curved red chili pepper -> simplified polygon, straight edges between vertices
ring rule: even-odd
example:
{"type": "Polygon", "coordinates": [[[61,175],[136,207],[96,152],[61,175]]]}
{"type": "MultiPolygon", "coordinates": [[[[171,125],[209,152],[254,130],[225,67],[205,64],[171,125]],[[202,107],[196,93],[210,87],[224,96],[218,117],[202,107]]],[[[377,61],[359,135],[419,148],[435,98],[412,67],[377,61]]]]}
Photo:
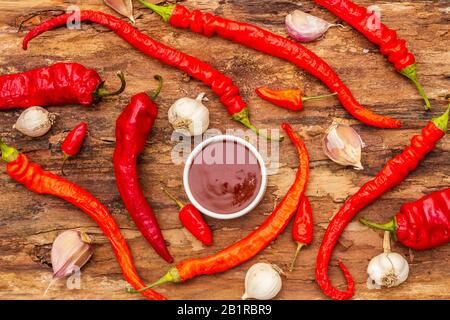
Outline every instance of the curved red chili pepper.
{"type": "Polygon", "coordinates": [[[299,206],[294,220],[294,224],[292,230],[292,234],[293,240],[297,243],[297,247],[291,266],[290,271],[294,270],[296,260],[299,253],[303,246],[310,245],[313,239],[313,221],[311,204],[306,196],[303,196],[300,200],[299,206]]]}
{"type": "Polygon", "coordinates": [[[401,183],[408,175],[412,171],[416,169],[422,159],[435,148],[435,144],[446,134],[449,114],[449,109],[448,109],[441,117],[431,120],[422,131],[421,135],[417,135],[412,138],[410,145],[405,148],[402,153],[389,160],[375,178],[364,184],[355,194],[348,198],[343,206],[332,219],[328,226],[324,236],[317,256],[316,273],[316,278],[320,287],[325,294],[334,299],[348,299],[352,297],[354,293],[354,284],[353,280],[341,262],[340,265],[341,269],[346,273],[347,285],[347,290],[343,291],[337,289],[333,287],[328,276],[328,265],[334,248],[340,236],[348,224],[357,213],[394,187],[401,183]]]}
{"type": "Polygon", "coordinates": [[[75,128],[71,130],[65,139],[62,145],[61,144],[61,149],[63,153],[63,161],[61,169],[63,176],[64,174],[64,165],[67,160],[71,157],[75,156],[80,152],[81,148],[86,136],[87,132],[87,122],[82,122],[75,127],[75,128]]]}
{"type": "Polygon", "coordinates": [[[349,24],[357,30],[373,43],[379,46],[382,54],[387,56],[388,60],[392,63],[397,71],[411,80],[415,85],[419,93],[426,103],[426,109],[431,109],[430,103],[420,83],[417,79],[415,59],[413,54],[409,52],[406,46],[406,41],[397,37],[396,31],[389,28],[385,25],[381,23],[376,15],[365,8],[356,4],[349,0],[313,0],[318,4],[324,7],[349,24]]]}
{"type": "Polygon", "coordinates": [[[104,89],[104,82],[95,70],[89,69],[78,63],[57,63],[47,67],[30,70],[22,73],[5,75],[0,75],[0,110],[16,108],[25,108],[35,106],[54,106],[69,105],[74,104],[86,106],[91,105],[99,100],[103,97],[120,94],[125,90],[125,80],[122,73],[118,74],[122,84],[120,89],[114,92],[109,92],[104,89]]]}
{"type": "Polygon", "coordinates": [[[267,219],[258,228],[241,240],[233,244],[213,255],[202,258],[192,258],[181,262],[171,269],[159,280],[155,283],[145,288],[148,288],[168,282],[183,282],[200,275],[208,275],[223,272],[245,262],[252,258],[269,245],[285,228],[295,213],[299,202],[303,196],[307,185],[309,174],[309,158],[307,148],[299,135],[292,128],[289,124],[283,122],[282,126],[295,146],[298,153],[299,161],[299,166],[294,182],[285,196],[267,219]]]}
{"type": "Polygon", "coordinates": [[[189,29],[193,32],[201,34],[205,36],[210,37],[216,34],[221,37],[290,62],[296,65],[315,77],[321,80],[332,92],[336,92],[338,98],[346,110],[354,117],[364,123],[373,126],[383,128],[399,128],[401,125],[400,121],[384,116],[376,114],[360,105],[336,73],[325,61],[309,50],[300,44],[253,25],[231,20],[216,16],[210,13],[203,13],[198,10],[189,11],[186,7],[179,5],[159,6],[140,0],[141,3],[162,16],[165,21],[178,28],[189,29]]]}
{"type": "Polygon", "coordinates": [[[204,244],[208,246],[212,244],[212,234],[211,230],[209,226],[203,218],[202,214],[199,211],[194,205],[190,204],[184,204],[164,188],[162,188],[165,193],[177,204],[180,210],[179,214],[179,218],[185,228],[193,235],[204,244]]]}
{"type": "MultiPolygon", "coordinates": [[[[147,55],[158,60],[167,65],[175,67],[208,85],[220,98],[221,103],[226,107],[233,120],[241,123],[259,135],[259,130],[249,122],[249,112],[245,102],[239,94],[239,88],[234,85],[232,80],[208,64],[192,56],[186,54],[171,47],[165,45],[140,32],[130,24],[122,20],[108,14],[102,12],[87,10],[81,10],[79,18],[82,21],[89,21],[97,23],[106,27],[113,31],[135,48],[147,55]]],[[[65,26],[68,20],[72,19],[72,14],[63,14],[47,21],[32,29],[25,37],[23,41],[23,49],[27,50],[28,42],[42,33],[60,26],[65,26]]]]}
{"type": "Polygon", "coordinates": [[[373,223],[365,219],[360,219],[360,222],[372,228],[376,229],[389,231],[395,235],[398,241],[410,248],[417,250],[423,250],[433,248],[450,242],[450,187],[427,195],[414,202],[407,203],[402,205],[399,212],[391,221],[383,225],[373,223]]]}
{"type": "Polygon", "coordinates": [[[325,95],[313,96],[303,96],[303,92],[301,90],[297,89],[277,90],[264,87],[258,87],[255,91],[259,97],[274,104],[274,105],[282,107],[286,109],[297,111],[302,110],[303,106],[303,102],[311,100],[320,99],[330,97],[336,95],[336,93],[329,94],[325,95]]]}
{"type": "MultiPolygon", "coordinates": [[[[148,137],[152,129],[153,125],[158,113],[157,107],[148,95],[144,93],[139,93],[131,98],[131,102],[123,111],[118,118],[116,124],[116,144],[113,158],[116,180],[116,184],[124,204],[142,234],[153,247],[157,253],[169,263],[174,260],[167,249],[165,241],[160,229],[155,215],[150,205],[146,199],[140,186],[137,171],[137,158],[144,151],[148,137]]],[[[162,80],[159,76],[160,83],[159,88],[152,98],[155,98],[159,92],[162,84],[162,80]]]]}
{"type": "MultiPolygon", "coordinates": [[[[8,146],[0,141],[0,145],[3,160],[7,162],[7,172],[9,176],[33,192],[39,194],[52,195],[62,199],[72,204],[90,216],[97,224],[108,239],[119,263],[124,277],[135,289],[139,290],[144,287],[143,282],[139,277],[136,271],[131,253],[125,239],[121,233],[117,223],[104,205],[90,193],[72,182],[44,170],[37,164],[30,162],[28,158],[24,154],[20,154],[17,150],[8,146]]],[[[166,298],[155,291],[151,290],[141,291],[144,296],[153,300],[164,300],[166,298]]]]}

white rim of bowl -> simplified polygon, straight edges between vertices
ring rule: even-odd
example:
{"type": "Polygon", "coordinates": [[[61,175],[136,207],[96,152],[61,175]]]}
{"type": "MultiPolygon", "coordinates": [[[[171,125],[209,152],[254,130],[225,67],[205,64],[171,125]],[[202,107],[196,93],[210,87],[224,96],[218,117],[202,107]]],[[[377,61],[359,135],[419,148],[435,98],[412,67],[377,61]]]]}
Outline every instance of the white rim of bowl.
{"type": "Polygon", "coordinates": [[[197,145],[188,157],[184,169],[183,176],[183,180],[185,191],[191,203],[204,214],[213,218],[225,220],[237,218],[245,215],[254,209],[261,201],[266,191],[267,185],[267,171],[265,162],[258,150],[249,142],[241,138],[230,135],[219,135],[207,139],[197,145]],[[256,157],[261,169],[261,185],[258,193],[254,200],[245,208],[237,212],[228,214],[217,213],[205,208],[196,200],[191,191],[189,184],[189,172],[193,161],[198,154],[208,145],[215,142],[224,141],[229,141],[236,142],[248,148],[252,154],[256,157]]]}

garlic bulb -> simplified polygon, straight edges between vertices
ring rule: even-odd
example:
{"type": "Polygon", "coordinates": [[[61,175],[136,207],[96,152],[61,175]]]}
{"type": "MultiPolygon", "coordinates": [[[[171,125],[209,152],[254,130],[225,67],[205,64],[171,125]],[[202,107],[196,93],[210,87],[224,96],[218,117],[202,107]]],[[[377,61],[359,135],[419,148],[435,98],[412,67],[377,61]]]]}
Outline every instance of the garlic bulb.
{"type": "Polygon", "coordinates": [[[300,10],[296,10],[291,13],[287,15],[285,21],[286,29],[289,35],[294,39],[300,42],[308,42],[313,41],[317,39],[323,35],[330,27],[339,26],[343,26],[338,24],[332,24],[318,17],[311,15],[300,10]]]}
{"type": "Polygon", "coordinates": [[[361,150],[364,146],[362,139],[356,131],[348,125],[333,123],[327,130],[324,138],[323,139],[323,151],[331,160],[341,165],[348,166],[352,166],[358,170],[363,170],[363,167],[361,163],[361,150]]]}
{"type": "Polygon", "coordinates": [[[35,107],[31,107],[24,110],[19,117],[13,128],[17,130],[23,134],[30,137],[40,137],[46,134],[50,130],[53,125],[55,119],[55,115],[50,113],[45,109],[36,105],[35,107]]]}
{"type": "Polygon", "coordinates": [[[273,298],[280,292],[282,285],[282,280],[280,274],[281,270],[277,267],[267,263],[256,263],[248,270],[245,279],[245,292],[242,298],[243,300],[251,298],[259,300],[269,300],[273,298]]]}
{"type": "Polygon", "coordinates": [[[404,282],[408,278],[409,272],[409,266],[407,260],[399,254],[390,251],[390,232],[386,230],[384,237],[383,245],[384,249],[383,253],[372,258],[368,265],[367,272],[368,273],[367,286],[370,289],[380,289],[383,287],[388,287],[388,288],[397,286],[404,282]]]}
{"type": "Polygon", "coordinates": [[[54,274],[54,278],[62,278],[70,275],[84,266],[89,260],[93,253],[92,244],[92,239],[85,233],[74,230],[68,230],[57,236],[52,245],[51,256],[52,266],[54,274]]]}
{"type": "Polygon", "coordinates": [[[209,128],[209,111],[202,103],[205,93],[200,93],[196,99],[185,97],[178,100],[171,106],[168,112],[168,118],[175,131],[179,132],[187,136],[194,136],[203,134],[209,128]]]}

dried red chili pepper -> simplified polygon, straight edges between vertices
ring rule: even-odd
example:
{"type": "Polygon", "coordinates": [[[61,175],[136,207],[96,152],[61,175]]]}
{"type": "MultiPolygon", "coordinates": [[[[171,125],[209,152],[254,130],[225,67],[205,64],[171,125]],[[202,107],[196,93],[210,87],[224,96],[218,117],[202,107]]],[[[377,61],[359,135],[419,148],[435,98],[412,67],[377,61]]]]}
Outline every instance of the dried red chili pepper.
{"type": "Polygon", "coordinates": [[[390,222],[382,225],[371,222],[365,219],[360,219],[360,222],[372,228],[381,230],[390,231],[403,245],[416,250],[423,250],[433,248],[450,242],[450,187],[427,195],[414,202],[406,203],[401,206],[400,210],[390,222]]]}
{"type": "Polygon", "coordinates": [[[165,21],[178,28],[189,29],[194,32],[210,37],[216,34],[221,37],[265,53],[288,61],[296,65],[315,77],[321,80],[332,92],[336,92],[338,98],[346,110],[354,117],[364,123],[373,126],[383,128],[398,128],[401,126],[400,121],[384,116],[376,114],[360,105],[353,96],[349,90],[335,72],[325,61],[309,50],[300,44],[253,25],[231,20],[216,16],[210,13],[203,13],[198,10],[189,11],[186,7],[179,5],[159,6],[140,0],[141,3],[162,16],[165,21]]]}
{"type": "Polygon", "coordinates": [[[411,80],[424,100],[426,105],[426,110],[431,109],[430,103],[417,77],[415,59],[414,55],[406,49],[406,41],[397,37],[396,31],[389,28],[385,25],[381,23],[375,13],[369,11],[365,8],[356,4],[349,0],[313,0],[318,4],[322,6],[349,24],[357,30],[373,43],[379,46],[382,54],[387,56],[388,60],[392,63],[397,71],[411,80]]]}
{"type": "Polygon", "coordinates": [[[159,280],[148,288],[168,282],[183,282],[197,276],[220,273],[239,265],[252,258],[269,245],[285,228],[294,214],[296,210],[300,200],[303,196],[307,184],[309,173],[309,161],[308,152],[301,138],[288,124],[284,123],[282,126],[295,146],[299,154],[299,167],[293,184],[281,202],[267,219],[264,223],[246,237],[221,251],[211,256],[197,259],[190,259],[183,261],[173,268],[159,280]]]}
{"type": "Polygon", "coordinates": [[[339,261],[339,265],[346,275],[347,284],[347,288],[344,292],[333,287],[328,276],[328,265],[334,248],[341,234],[347,225],[357,213],[380,197],[382,195],[402,182],[408,175],[412,171],[416,169],[422,159],[430,152],[434,149],[435,145],[445,134],[447,129],[449,113],[448,109],[441,117],[431,120],[422,131],[421,135],[417,135],[412,138],[410,145],[405,148],[402,153],[389,160],[375,178],[364,184],[355,194],[348,198],[343,206],[334,216],[328,226],[323,239],[317,256],[316,273],[317,282],[324,293],[334,299],[348,299],[352,297],[354,293],[354,283],[352,278],[343,264],[339,261]]]}
{"type": "Polygon", "coordinates": [[[179,218],[185,228],[193,235],[204,244],[208,246],[212,244],[212,234],[211,230],[209,226],[203,218],[202,215],[196,207],[192,204],[184,204],[164,188],[162,188],[165,193],[179,206],[180,210],[179,214],[179,218]]]}
{"type": "Polygon", "coordinates": [[[22,73],[5,75],[0,75],[0,110],[16,108],[25,108],[33,106],[40,106],[69,105],[74,104],[87,106],[99,101],[101,98],[119,94],[123,92],[125,88],[125,80],[123,74],[119,72],[118,76],[121,81],[121,88],[111,93],[104,88],[104,82],[95,70],[89,69],[78,63],[57,63],[47,67],[30,70],[22,73]]]}
{"type": "Polygon", "coordinates": [[[299,89],[277,90],[272,89],[264,87],[260,87],[256,89],[257,95],[263,99],[270,102],[275,105],[288,109],[296,111],[302,110],[303,106],[303,102],[310,100],[319,99],[330,97],[336,95],[336,93],[329,94],[325,95],[313,96],[303,96],[303,92],[299,89]]]}
{"type": "Polygon", "coordinates": [[[122,199],[125,206],[142,234],[152,246],[159,255],[168,262],[172,262],[173,259],[168,250],[163,236],[160,229],[155,215],[140,186],[137,171],[137,158],[144,151],[148,137],[152,129],[153,125],[158,113],[157,107],[153,101],[158,95],[162,86],[162,77],[156,76],[159,81],[158,89],[150,97],[145,93],[140,93],[132,97],[130,103],[123,111],[118,118],[116,124],[116,144],[113,159],[117,186],[122,199]]]}
{"type": "MultiPolygon", "coordinates": [[[[256,133],[260,134],[258,129],[250,123],[249,116],[249,111],[243,99],[239,94],[239,88],[233,84],[232,80],[208,64],[196,58],[185,53],[163,44],[140,32],[130,24],[120,19],[102,12],[87,10],[80,10],[78,18],[82,21],[89,21],[97,23],[106,27],[113,31],[135,48],[145,54],[162,62],[163,63],[177,68],[208,85],[220,98],[221,103],[226,107],[233,120],[239,122],[256,133]]],[[[68,20],[72,19],[72,14],[64,14],[49,20],[34,28],[26,35],[23,41],[23,49],[27,49],[28,42],[44,32],[60,26],[65,26],[68,20]]]]}
{"type": "MultiPolygon", "coordinates": [[[[124,277],[134,288],[139,289],[143,288],[144,286],[135,269],[132,256],[125,239],[121,233],[119,228],[116,222],[108,210],[102,203],[86,190],[75,184],[65,179],[44,170],[37,164],[30,162],[26,155],[20,153],[15,149],[0,141],[0,147],[2,154],[2,159],[7,163],[7,172],[10,177],[35,193],[56,196],[72,204],[90,216],[98,225],[109,241],[120,265],[124,277]]],[[[141,293],[146,297],[153,300],[161,300],[166,298],[153,290],[146,290],[141,293]]]]}
{"type": "Polygon", "coordinates": [[[290,268],[290,272],[294,270],[296,260],[299,253],[302,248],[307,245],[310,245],[313,239],[313,224],[312,209],[309,201],[307,197],[303,196],[300,200],[299,206],[295,217],[292,231],[292,235],[294,240],[297,244],[297,248],[290,268]]]}
{"type": "Polygon", "coordinates": [[[86,136],[87,132],[87,122],[82,122],[69,132],[69,133],[61,146],[61,149],[63,153],[63,160],[62,164],[61,169],[62,174],[65,175],[64,170],[64,166],[66,162],[70,157],[74,157],[80,152],[81,148],[86,136]]]}

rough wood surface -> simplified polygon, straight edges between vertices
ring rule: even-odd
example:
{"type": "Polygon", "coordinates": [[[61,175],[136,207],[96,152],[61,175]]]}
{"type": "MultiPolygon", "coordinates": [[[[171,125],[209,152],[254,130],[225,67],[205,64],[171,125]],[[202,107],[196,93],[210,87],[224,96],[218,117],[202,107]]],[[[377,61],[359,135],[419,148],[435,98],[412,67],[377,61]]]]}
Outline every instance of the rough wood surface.
{"type": "MultiPolygon", "coordinates": [[[[258,86],[303,87],[308,95],[328,92],[320,82],[290,64],[217,38],[209,39],[170,27],[136,3],[137,28],[168,44],[201,58],[233,78],[241,88],[243,97],[249,102],[253,122],[261,127],[275,128],[283,121],[289,121],[303,135],[311,155],[311,180],[307,192],[314,210],[315,238],[313,245],[300,254],[296,271],[287,274],[279,299],[325,299],[315,281],[314,269],[317,250],[329,220],[348,196],[369,179],[419,131],[430,117],[441,113],[446,104],[444,97],[450,88],[450,66],[449,1],[376,1],[381,9],[383,21],[408,41],[408,46],[417,58],[419,76],[434,106],[432,113],[422,112],[422,101],[411,84],[396,72],[372,44],[352,29],[331,29],[323,40],[306,45],[331,64],[362,104],[377,112],[401,119],[405,126],[400,130],[379,130],[362,125],[350,117],[335,99],[310,102],[301,113],[289,112],[274,107],[260,100],[253,91],[258,86]],[[364,171],[360,172],[338,166],[327,160],[321,149],[321,139],[324,131],[335,118],[354,125],[367,145],[363,152],[364,171]]],[[[50,111],[59,114],[58,121],[49,134],[42,138],[33,140],[25,138],[11,128],[20,112],[1,112],[0,137],[20,148],[46,169],[58,172],[60,164],[60,144],[67,131],[81,120],[88,121],[90,134],[81,154],[66,167],[71,179],[88,189],[109,207],[131,246],[140,275],[147,281],[154,281],[168,268],[140,235],[124,208],[117,191],[111,162],[115,119],[132,95],[153,87],[153,74],[160,74],[167,80],[158,102],[161,111],[150,139],[150,143],[139,163],[145,194],[151,199],[170,249],[177,261],[211,254],[247,234],[263,221],[290,185],[297,165],[295,152],[289,142],[282,143],[279,173],[269,177],[269,186],[264,201],[247,217],[231,221],[208,220],[214,232],[214,246],[206,248],[193,239],[180,225],[174,205],[159,189],[161,181],[175,192],[182,194],[182,165],[172,165],[170,154],[175,143],[170,141],[172,131],[167,122],[167,109],[177,98],[205,91],[210,100],[207,104],[211,111],[212,127],[222,130],[240,127],[229,119],[225,110],[211,91],[198,81],[187,81],[185,75],[137,52],[111,32],[97,25],[85,24],[82,32],[60,29],[45,34],[32,42],[27,53],[20,49],[21,39],[29,27],[63,11],[71,4],[112,13],[100,0],[67,1],[53,0],[25,1],[0,0],[0,70],[1,74],[17,72],[61,61],[76,61],[97,69],[110,85],[116,85],[115,71],[124,70],[128,80],[127,91],[119,97],[106,100],[93,107],[51,107],[50,111]],[[18,31],[19,22],[34,15],[38,15],[25,23],[25,30],[18,31]]],[[[138,299],[142,297],[125,293],[125,282],[108,243],[93,221],[78,210],[61,200],[31,193],[1,172],[0,180],[0,299],[40,299],[51,278],[49,250],[56,235],[66,229],[82,229],[95,237],[95,256],[82,271],[80,290],[68,290],[64,280],[53,285],[45,299],[138,299]]],[[[409,280],[398,288],[373,292],[366,288],[366,269],[369,259],[380,252],[383,235],[352,222],[347,228],[334,252],[330,273],[334,284],[341,288],[345,282],[335,264],[338,258],[346,264],[356,281],[356,299],[450,299],[450,245],[424,252],[411,252],[395,243],[392,247],[412,261],[409,280]]],[[[260,261],[272,262],[287,270],[295,248],[288,228],[276,241],[250,262],[220,275],[198,278],[183,285],[166,285],[158,290],[172,299],[239,299],[243,291],[245,273],[251,264],[260,261]]],[[[450,185],[450,140],[445,137],[414,173],[403,183],[360,214],[380,222],[395,214],[401,204],[450,185]]],[[[185,1],[185,5],[211,11],[226,17],[257,24],[284,36],[284,17],[289,11],[298,8],[332,21],[339,20],[310,1],[220,0],[185,1]]],[[[360,4],[367,6],[375,1],[358,0],[360,4]]]]}

